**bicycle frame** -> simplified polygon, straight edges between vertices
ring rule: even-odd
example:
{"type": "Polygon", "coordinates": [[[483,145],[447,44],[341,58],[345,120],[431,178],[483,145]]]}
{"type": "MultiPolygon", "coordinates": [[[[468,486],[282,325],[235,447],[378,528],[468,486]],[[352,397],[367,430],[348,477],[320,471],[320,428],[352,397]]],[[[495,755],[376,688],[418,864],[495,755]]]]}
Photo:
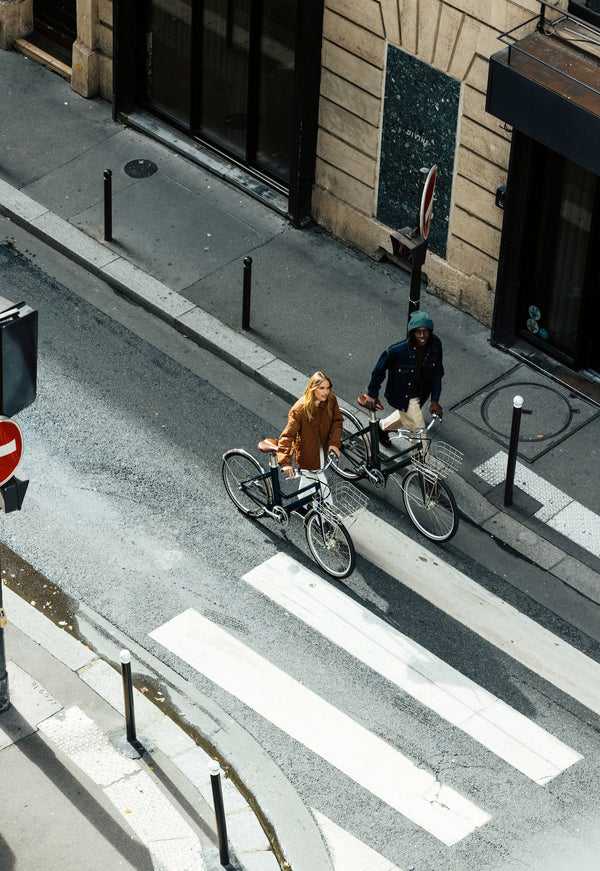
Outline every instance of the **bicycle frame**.
{"type": "Polygon", "coordinates": [[[392,474],[401,469],[406,467],[410,464],[412,455],[419,449],[420,443],[411,444],[404,448],[394,451],[391,456],[387,457],[383,456],[379,448],[379,422],[375,411],[369,411],[369,423],[358,432],[357,435],[368,435],[370,444],[370,454],[371,460],[368,471],[375,469],[381,472],[386,480],[392,474]]]}
{"type": "Polygon", "coordinates": [[[291,494],[284,493],[281,487],[278,464],[275,455],[269,454],[269,468],[263,473],[241,482],[242,490],[271,516],[273,507],[281,507],[289,515],[294,511],[307,506],[314,498],[319,496],[321,492],[321,483],[317,480],[303,487],[291,494]],[[272,488],[273,498],[272,505],[254,492],[252,486],[253,482],[262,481],[270,478],[272,488]],[[306,494],[299,498],[300,494],[306,494]]]}

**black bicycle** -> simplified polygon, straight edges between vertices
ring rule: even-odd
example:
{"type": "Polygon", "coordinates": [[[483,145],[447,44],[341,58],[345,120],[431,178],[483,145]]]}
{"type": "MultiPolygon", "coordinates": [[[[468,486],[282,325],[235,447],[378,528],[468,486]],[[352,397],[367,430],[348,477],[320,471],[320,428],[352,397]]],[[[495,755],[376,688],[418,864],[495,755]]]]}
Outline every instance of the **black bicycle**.
{"type": "MultiPolygon", "coordinates": [[[[353,542],[342,520],[346,516],[355,516],[367,503],[367,497],[350,484],[343,488],[326,486],[316,480],[290,494],[283,493],[281,487],[276,456],[277,442],[273,439],[265,439],[258,444],[258,449],[269,457],[269,467],[266,471],[254,456],[242,449],[231,449],[224,454],[222,460],[222,478],[228,494],[238,509],[247,516],[256,519],[267,515],[285,528],[293,515],[303,520],[307,542],[313,557],[321,568],[330,575],[337,578],[344,578],[350,575],[355,566],[356,557],[353,542]]],[[[325,467],[329,467],[336,455],[332,452],[325,467]]]]}
{"type": "MultiPolygon", "coordinates": [[[[457,532],[459,517],[455,497],[444,479],[449,472],[459,468],[463,457],[462,453],[442,442],[432,442],[432,438],[441,425],[441,418],[435,414],[427,429],[414,432],[404,429],[388,433],[393,441],[398,441],[400,445],[385,456],[381,453],[379,441],[379,425],[376,411],[369,411],[369,424],[363,427],[352,413],[342,408],[344,424],[340,459],[331,466],[337,474],[348,480],[368,479],[375,487],[383,489],[390,478],[401,489],[403,501],[409,517],[416,529],[430,540],[441,543],[449,541],[457,532]]],[[[366,397],[363,393],[357,401],[361,407],[365,407],[366,397]]],[[[383,407],[377,400],[377,409],[382,411],[383,407]]]]}

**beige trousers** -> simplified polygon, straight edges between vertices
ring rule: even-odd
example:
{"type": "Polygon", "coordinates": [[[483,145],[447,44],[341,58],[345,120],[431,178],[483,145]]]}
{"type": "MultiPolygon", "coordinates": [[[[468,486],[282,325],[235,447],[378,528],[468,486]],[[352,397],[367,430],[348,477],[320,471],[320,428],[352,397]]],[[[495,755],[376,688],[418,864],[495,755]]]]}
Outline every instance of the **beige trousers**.
{"type": "Polygon", "coordinates": [[[414,397],[410,401],[406,411],[395,410],[387,417],[380,421],[380,425],[383,430],[396,430],[400,428],[412,430],[425,429],[425,423],[423,413],[424,406],[420,405],[418,397],[414,397]]]}

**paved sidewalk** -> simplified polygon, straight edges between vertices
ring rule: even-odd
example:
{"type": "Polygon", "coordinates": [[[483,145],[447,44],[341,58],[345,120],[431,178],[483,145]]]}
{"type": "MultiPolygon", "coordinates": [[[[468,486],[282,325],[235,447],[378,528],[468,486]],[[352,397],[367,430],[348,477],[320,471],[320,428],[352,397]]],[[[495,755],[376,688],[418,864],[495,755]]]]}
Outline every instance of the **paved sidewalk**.
{"type": "MultiPolygon", "coordinates": [[[[0,229],[0,243],[10,239],[11,221],[29,230],[198,343],[210,349],[291,402],[299,396],[308,375],[319,367],[330,373],[342,403],[355,409],[355,397],[365,389],[372,366],[381,350],[404,333],[408,304],[409,276],[394,267],[373,262],[314,227],[295,232],[282,216],[227,183],[227,167],[213,175],[151,139],[113,122],[107,102],[79,98],[63,80],[16,53],[0,52],[0,109],[4,120],[0,128],[0,229]],[[242,260],[249,254],[253,259],[251,330],[241,332],[242,260]],[[103,169],[113,171],[113,242],[103,241],[103,169]],[[153,174],[135,173],[140,160],[154,164],[153,174]]],[[[600,603],[600,484],[600,413],[597,405],[489,344],[489,329],[423,290],[422,308],[431,314],[444,344],[446,375],[443,388],[444,438],[465,453],[465,463],[451,485],[464,516],[574,590],[600,603]],[[523,419],[513,507],[504,509],[502,497],[512,398],[518,392],[535,414],[523,419]]],[[[99,659],[57,665],[70,679],[54,681],[54,652],[44,653],[44,639],[35,659],[30,641],[13,626],[9,630],[9,656],[16,652],[10,686],[42,699],[32,715],[40,728],[4,749],[23,784],[29,783],[40,753],[66,779],[79,799],[71,809],[98,844],[97,867],[163,868],[157,832],[126,827],[136,816],[112,784],[94,782],[60,749],[57,733],[87,716],[103,736],[121,727],[116,704],[120,675],[99,659]],[[103,831],[93,831],[88,803],[102,810],[103,831]],[[112,859],[99,860],[102,849],[111,850],[112,859]],[[56,722],[56,732],[42,724],[56,722]]],[[[188,754],[200,760],[200,751],[162,719],[160,727],[149,716],[142,729],[157,748],[157,765],[178,788],[181,798],[169,837],[201,850],[208,868],[214,859],[215,843],[205,799],[207,776],[205,757],[194,765],[203,778],[183,777],[179,762],[188,754]]],[[[295,871],[326,868],[286,837],[303,830],[291,814],[282,850],[295,871]]],[[[245,868],[270,871],[275,856],[263,846],[246,853],[233,841],[237,859],[245,868]]],[[[164,795],[146,759],[122,779],[142,776],[164,795]]],[[[38,809],[60,801],[53,784],[43,783],[38,809]]],[[[277,815],[276,798],[260,807],[267,819],[277,815]]],[[[16,814],[7,830],[25,833],[16,814]]],[[[44,868],[33,853],[25,868],[44,868]]],[[[65,829],[56,838],[56,849],[64,848],[65,829]]],[[[28,800],[25,788],[17,793],[23,809],[28,800]]],[[[241,782],[251,783],[249,771],[239,771],[241,782]]],[[[29,716],[14,702],[23,725],[29,716]]],[[[153,709],[142,696],[140,709],[153,709]]]]}
{"type": "MultiPolygon", "coordinates": [[[[209,766],[213,759],[163,711],[168,699],[154,682],[149,681],[144,693],[134,688],[135,728],[145,752],[139,759],[127,741],[121,673],[5,586],[4,600],[10,623],[5,631],[10,707],[0,715],[0,804],[3,809],[0,836],[0,867],[5,871],[49,871],[133,869],[137,871],[214,871],[221,866],[209,766]]],[[[220,778],[225,806],[230,867],[244,871],[277,871],[279,864],[253,810],[224,772],[220,778]]],[[[132,668],[134,675],[141,668],[134,658],[132,668]]]]}

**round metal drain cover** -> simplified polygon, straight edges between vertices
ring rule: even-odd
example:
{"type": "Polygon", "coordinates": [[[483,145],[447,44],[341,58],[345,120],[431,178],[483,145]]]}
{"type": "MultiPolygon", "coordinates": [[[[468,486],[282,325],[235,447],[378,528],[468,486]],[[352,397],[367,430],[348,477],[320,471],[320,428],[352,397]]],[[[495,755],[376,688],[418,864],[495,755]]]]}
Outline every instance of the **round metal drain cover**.
{"type": "Polygon", "coordinates": [[[125,173],[130,177],[139,179],[148,177],[154,174],[158,168],[156,164],[151,161],[144,159],[139,159],[137,160],[133,160],[127,163],[124,168],[125,173]]]}
{"type": "Polygon", "coordinates": [[[510,437],[514,396],[519,395],[526,397],[523,410],[532,412],[521,416],[519,440],[533,442],[554,438],[565,431],[572,422],[573,410],[567,398],[551,387],[523,382],[502,386],[491,392],[482,403],[481,414],[488,427],[499,435],[506,438],[510,437]]]}

